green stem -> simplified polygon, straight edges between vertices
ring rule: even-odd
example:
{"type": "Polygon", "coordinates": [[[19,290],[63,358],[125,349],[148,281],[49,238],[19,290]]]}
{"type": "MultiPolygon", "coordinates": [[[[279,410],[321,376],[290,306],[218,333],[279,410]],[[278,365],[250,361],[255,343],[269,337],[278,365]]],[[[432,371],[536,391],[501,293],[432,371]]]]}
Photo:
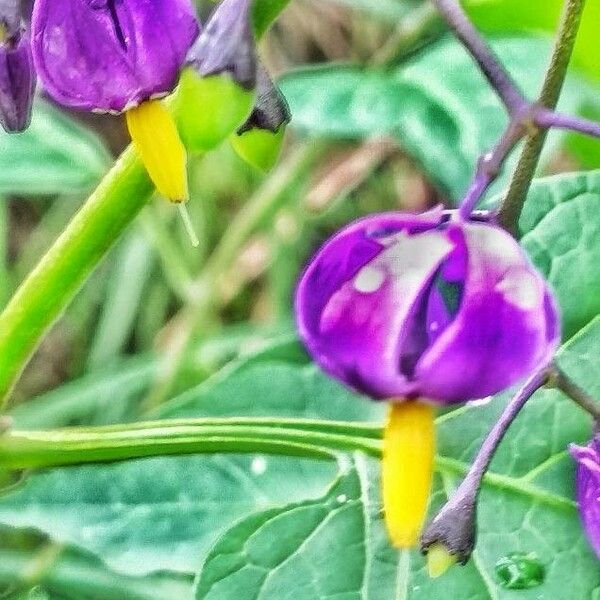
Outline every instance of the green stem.
{"type": "Polygon", "coordinates": [[[12,388],[28,360],[35,350],[42,336],[51,326],[74,296],[87,277],[114,242],[131,222],[148,200],[153,188],[144,168],[130,146],[123,154],[92,195],[73,219],[51,248],[21,285],[0,316],[0,408],[5,406],[12,388]]]}
{"type": "MultiPolygon", "coordinates": [[[[556,107],[567,72],[586,0],[567,0],[565,6],[551,61],[548,68],[542,90],[538,101],[539,105],[551,109],[556,107]]],[[[536,131],[529,136],[520,157],[507,194],[498,213],[498,221],[505,229],[518,236],[518,221],[539,161],[547,137],[548,129],[536,131]]]]}
{"type": "Polygon", "coordinates": [[[0,437],[0,469],[16,469],[50,467],[84,463],[126,460],[134,458],[154,456],[225,452],[244,453],[261,453],[299,456],[320,459],[334,459],[337,451],[360,451],[379,457],[381,450],[381,428],[375,425],[290,419],[236,418],[230,419],[192,419],[152,422],[93,428],[76,428],[48,431],[9,431],[0,437]]]}

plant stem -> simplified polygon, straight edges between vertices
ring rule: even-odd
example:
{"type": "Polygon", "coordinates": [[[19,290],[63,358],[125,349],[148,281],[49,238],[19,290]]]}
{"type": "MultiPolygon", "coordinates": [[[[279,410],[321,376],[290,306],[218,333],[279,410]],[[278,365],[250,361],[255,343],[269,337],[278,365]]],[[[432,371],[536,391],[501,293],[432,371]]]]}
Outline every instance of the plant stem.
{"type": "Polygon", "coordinates": [[[519,111],[518,116],[512,117],[498,144],[488,153],[479,159],[475,176],[460,205],[457,216],[463,219],[470,218],[475,207],[489,187],[499,174],[506,159],[525,132],[524,119],[519,111]]]}
{"type": "MultiPolygon", "coordinates": [[[[586,0],[566,0],[561,22],[551,61],[549,66],[538,102],[540,106],[550,109],[554,109],[558,101],[566,75],[586,0]]],[[[547,135],[547,129],[542,129],[530,135],[522,152],[506,197],[498,213],[498,221],[506,229],[516,235],[518,231],[518,221],[530,186],[534,176],[547,135]]]]}
{"type": "Polygon", "coordinates": [[[550,375],[549,367],[544,367],[530,377],[524,385],[508,404],[484,441],[476,457],[463,480],[452,496],[425,529],[422,536],[422,549],[426,552],[428,548],[436,544],[442,544],[462,565],[467,562],[474,548],[476,535],[476,508],[477,498],[484,476],[499,445],[510,426],[534,392],[546,383],[550,375]]]}
{"type": "Polygon", "coordinates": [[[529,104],[515,82],[504,68],[489,45],[480,35],[460,5],[457,0],[432,0],[436,7],[455,34],[477,63],[484,75],[496,92],[507,109],[511,114],[529,104]]]}
{"type": "Polygon", "coordinates": [[[113,243],[131,222],[148,200],[153,188],[144,168],[130,146],[124,153],[54,244],[18,289],[0,316],[0,409],[5,406],[11,391],[23,368],[37,347],[42,336],[48,330],[77,292],[84,281],[113,243]]]}
{"type": "Polygon", "coordinates": [[[590,120],[575,116],[568,115],[540,107],[534,114],[533,120],[538,127],[563,129],[578,132],[587,135],[600,138],[600,122],[590,120]]]}
{"type": "Polygon", "coordinates": [[[591,415],[596,423],[600,423],[600,402],[597,401],[574,382],[556,365],[554,365],[551,375],[550,381],[553,386],[561,391],[584,410],[591,415]]]}
{"type": "Polygon", "coordinates": [[[381,451],[381,428],[375,425],[355,423],[316,421],[296,419],[238,418],[190,419],[150,422],[94,428],[76,428],[48,431],[9,431],[0,436],[0,469],[16,469],[49,467],[96,462],[118,461],[141,457],[201,453],[232,452],[236,453],[253,452],[309,457],[319,459],[335,459],[335,452],[359,450],[373,456],[379,456],[381,451]]]}

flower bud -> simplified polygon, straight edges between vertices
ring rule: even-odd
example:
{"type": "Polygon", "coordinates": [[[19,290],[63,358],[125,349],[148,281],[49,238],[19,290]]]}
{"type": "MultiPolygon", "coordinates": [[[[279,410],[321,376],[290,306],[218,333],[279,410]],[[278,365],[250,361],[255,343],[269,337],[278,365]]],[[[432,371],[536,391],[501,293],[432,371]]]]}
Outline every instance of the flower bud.
{"type": "Polygon", "coordinates": [[[286,126],[291,118],[289,107],[285,98],[277,86],[273,82],[262,64],[258,62],[257,77],[257,96],[251,113],[247,120],[230,138],[230,142],[238,154],[248,163],[265,172],[271,169],[275,164],[280,153],[286,126]]]}
{"type": "Polygon", "coordinates": [[[355,389],[377,399],[421,396],[441,404],[462,402],[494,394],[517,382],[551,357],[559,342],[559,324],[555,302],[545,282],[529,261],[515,240],[499,228],[482,222],[445,222],[440,208],[421,215],[392,213],[369,216],[340,231],[321,248],[302,276],[296,293],[296,313],[300,334],[311,354],[325,371],[355,389]]]}
{"type": "Polygon", "coordinates": [[[5,130],[10,133],[23,131],[27,128],[31,120],[31,115],[36,79],[30,45],[29,37],[21,23],[17,2],[13,0],[0,0],[0,123],[5,130]]]}
{"type": "Polygon", "coordinates": [[[588,446],[582,447],[574,445],[570,446],[570,452],[577,463],[576,483],[579,512],[588,540],[600,560],[600,436],[596,435],[588,446]]]}
{"type": "Polygon", "coordinates": [[[187,59],[188,66],[182,75],[176,109],[179,129],[188,147],[198,152],[211,150],[221,143],[242,124],[250,112],[254,98],[257,64],[255,42],[252,30],[249,0],[224,0],[214,11],[203,32],[189,52],[187,59]]]}

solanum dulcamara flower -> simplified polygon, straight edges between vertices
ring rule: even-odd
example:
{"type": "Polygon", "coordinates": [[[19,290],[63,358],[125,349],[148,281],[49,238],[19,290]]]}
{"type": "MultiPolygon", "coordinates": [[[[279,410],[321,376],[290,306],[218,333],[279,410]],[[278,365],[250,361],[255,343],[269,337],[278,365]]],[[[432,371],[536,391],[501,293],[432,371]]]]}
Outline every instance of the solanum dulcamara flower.
{"type": "Polygon", "coordinates": [[[440,208],[420,215],[393,213],[372,215],[347,226],[327,241],[310,262],[299,283],[296,295],[296,314],[300,335],[311,355],[326,372],[352,388],[377,400],[387,400],[391,405],[384,435],[382,473],[382,493],[386,521],[392,542],[401,548],[415,545],[425,516],[430,489],[434,446],[433,407],[484,398],[511,386],[551,359],[561,335],[556,305],[549,287],[511,236],[491,223],[448,220],[440,208]]]}
{"type": "Polygon", "coordinates": [[[17,133],[26,129],[31,121],[32,106],[36,82],[36,78],[31,51],[29,36],[20,15],[19,0],[0,0],[0,124],[8,133],[17,133]]]}
{"type": "Polygon", "coordinates": [[[32,20],[32,47],[35,66],[44,88],[51,97],[63,106],[100,113],[125,114],[129,130],[136,149],[158,191],[172,202],[183,203],[188,197],[185,150],[172,117],[159,99],[172,92],[178,81],[180,70],[189,49],[199,34],[199,27],[190,0],[36,0],[32,20]]]}

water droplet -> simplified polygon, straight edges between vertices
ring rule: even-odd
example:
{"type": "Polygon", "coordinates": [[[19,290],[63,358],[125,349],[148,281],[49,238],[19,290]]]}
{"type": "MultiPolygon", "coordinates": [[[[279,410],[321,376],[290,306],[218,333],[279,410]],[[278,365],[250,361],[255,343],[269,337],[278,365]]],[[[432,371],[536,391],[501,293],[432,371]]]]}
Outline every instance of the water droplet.
{"type": "Polygon", "coordinates": [[[535,553],[526,553],[513,552],[499,559],[495,565],[495,574],[501,586],[508,589],[526,589],[538,586],[543,582],[545,576],[544,567],[537,557],[535,553]]]}
{"type": "Polygon", "coordinates": [[[346,494],[339,494],[336,499],[338,503],[342,504],[346,503],[348,499],[346,494]]]}

